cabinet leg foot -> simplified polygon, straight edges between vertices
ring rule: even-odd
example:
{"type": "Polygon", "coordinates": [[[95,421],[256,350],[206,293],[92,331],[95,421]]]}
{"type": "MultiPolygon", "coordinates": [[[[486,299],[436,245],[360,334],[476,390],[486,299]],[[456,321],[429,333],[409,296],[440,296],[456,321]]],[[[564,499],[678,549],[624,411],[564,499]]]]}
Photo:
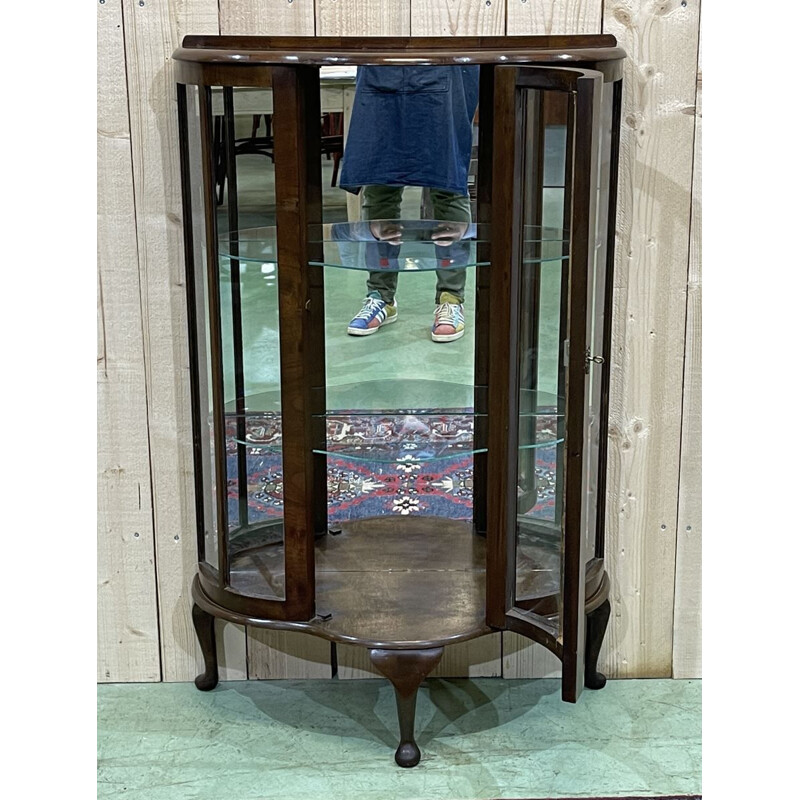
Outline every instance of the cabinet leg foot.
{"type": "Polygon", "coordinates": [[[195,603],[192,609],[192,619],[200,645],[205,664],[205,671],[196,677],[195,682],[196,687],[203,691],[208,691],[216,687],[218,683],[218,670],[215,629],[215,618],[195,603]]]}
{"type": "Polygon", "coordinates": [[[597,664],[601,647],[610,616],[610,603],[608,599],[586,616],[586,640],[584,686],[591,689],[602,689],[606,683],[605,675],[597,671],[597,664]]]}
{"type": "Polygon", "coordinates": [[[371,661],[379,672],[389,679],[395,690],[400,732],[400,742],[395,755],[396,763],[402,767],[413,767],[419,763],[421,753],[414,739],[414,728],[417,694],[421,682],[439,662],[443,653],[443,647],[418,650],[393,650],[373,649],[369,651],[371,661]]]}

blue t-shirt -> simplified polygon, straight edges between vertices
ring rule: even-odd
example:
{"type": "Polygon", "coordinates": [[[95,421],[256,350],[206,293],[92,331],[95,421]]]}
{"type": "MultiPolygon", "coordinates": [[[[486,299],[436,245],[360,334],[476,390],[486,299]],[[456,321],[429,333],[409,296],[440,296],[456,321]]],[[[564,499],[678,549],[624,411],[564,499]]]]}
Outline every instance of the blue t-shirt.
{"type": "Polygon", "coordinates": [[[355,193],[364,185],[417,186],[447,190],[462,195],[467,195],[467,178],[472,146],[472,124],[478,101],[480,67],[476,66],[421,66],[403,67],[365,66],[358,69],[354,106],[344,153],[339,184],[341,188],[355,193]]]}

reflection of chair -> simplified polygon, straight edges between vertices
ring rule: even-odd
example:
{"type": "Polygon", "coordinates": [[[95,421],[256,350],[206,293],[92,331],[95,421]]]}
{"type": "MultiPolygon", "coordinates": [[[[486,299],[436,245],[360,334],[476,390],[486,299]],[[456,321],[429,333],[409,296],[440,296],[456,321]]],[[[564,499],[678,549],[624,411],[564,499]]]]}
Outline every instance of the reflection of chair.
{"type": "MultiPolygon", "coordinates": [[[[250,137],[235,140],[234,156],[247,155],[264,155],[274,163],[274,138],[272,132],[272,114],[254,114],[250,137]],[[264,136],[257,136],[263,116],[265,131],[264,136]]],[[[344,116],[342,112],[331,112],[322,114],[321,153],[329,160],[333,157],[334,165],[331,187],[335,187],[338,176],[339,165],[343,152],[343,122],[344,116]]],[[[216,180],[217,202],[221,205],[224,199],[224,190],[227,173],[227,167],[225,153],[225,133],[222,116],[214,116],[214,122],[212,150],[216,180]]]]}
{"type": "Polygon", "coordinates": [[[323,113],[322,122],[322,129],[321,152],[329,160],[333,157],[333,173],[331,183],[332,188],[336,186],[340,161],[343,153],[343,126],[344,114],[340,112],[323,113]]]}

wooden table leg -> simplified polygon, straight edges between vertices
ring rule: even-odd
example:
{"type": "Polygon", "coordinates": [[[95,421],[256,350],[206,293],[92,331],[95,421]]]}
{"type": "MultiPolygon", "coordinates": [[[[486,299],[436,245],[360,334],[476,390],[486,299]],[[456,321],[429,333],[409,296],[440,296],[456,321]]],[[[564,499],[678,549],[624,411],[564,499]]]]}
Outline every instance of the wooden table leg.
{"type": "Polygon", "coordinates": [[[203,610],[199,605],[194,604],[192,610],[192,617],[196,633],[198,637],[205,664],[205,670],[195,678],[195,686],[204,692],[215,688],[218,683],[218,667],[216,647],[215,624],[215,617],[203,610]]]}
{"type": "Polygon", "coordinates": [[[600,651],[610,616],[610,603],[608,599],[597,608],[587,615],[584,685],[591,689],[602,689],[606,683],[606,679],[604,675],[596,670],[600,651]]]}
{"type": "Polygon", "coordinates": [[[371,649],[369,653],[371,661],[379,672],[389,679],[394,686],[397,705],[400,733],[400,742],[394,758],[401,767],[412,767],[419,763],[421,753],[414,739],[414,724],[418,689],[422,681],[439,662],[443,653],[443,647],[417,650],[397,650],[371,649]]]}

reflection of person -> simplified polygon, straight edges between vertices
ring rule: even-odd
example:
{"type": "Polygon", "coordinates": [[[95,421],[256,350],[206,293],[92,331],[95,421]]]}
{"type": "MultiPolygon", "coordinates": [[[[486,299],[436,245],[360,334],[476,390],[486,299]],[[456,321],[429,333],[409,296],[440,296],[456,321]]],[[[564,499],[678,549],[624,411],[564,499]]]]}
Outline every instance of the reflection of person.
{"type": "MultiPolygon", "coordinates": [[[[437,259],[447,259],[443,252],[462,236],[471,220],[467,181],[472,144],[472,122],[477,107],[479,67],[441,66],[390,67],[366,66],[358,69],[355,100],[342,166],[340,187],[355,193],[362,189],[362,220],[371,221],[370,232],[388,256],[396,255],[403,233],[398,221],[405,186],[429,187],[434,219],[454,222],[452,229],[433,232],[437,259]]],[[[397,319],[397,269],[370,271],[364,304],[346,328],[351,335],[368,335],[397,319]]],[[[434,342],[454,341],[464,335],[464,303],[465,269],[438,269],[434,318],[431,333],[434,342]]]]}

